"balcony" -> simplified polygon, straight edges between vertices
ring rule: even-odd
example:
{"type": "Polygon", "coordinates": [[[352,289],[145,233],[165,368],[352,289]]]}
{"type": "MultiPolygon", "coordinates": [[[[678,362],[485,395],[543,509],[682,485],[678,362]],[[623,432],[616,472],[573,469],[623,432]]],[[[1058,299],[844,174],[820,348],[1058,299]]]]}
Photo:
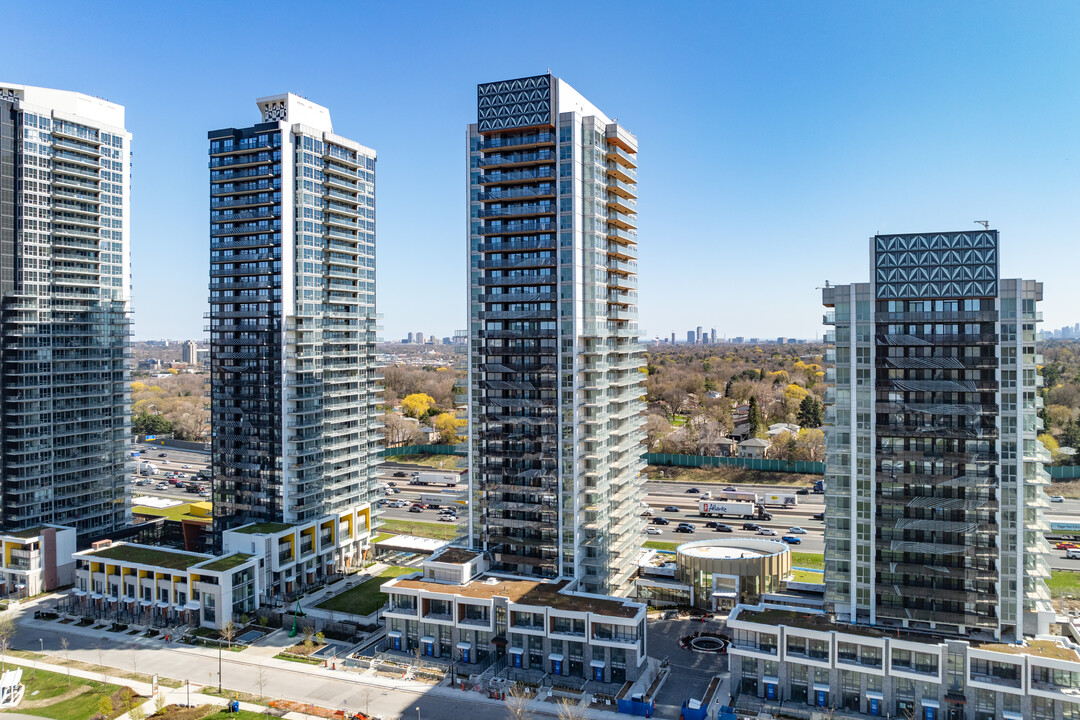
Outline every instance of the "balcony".
{"type": "Polygon", "coordinates": [[[636,170],[615,162],[607,162],[606,169],[608,175],[626,183],[637,184],[637,172],[636,170]]]}
{"type": "Polygon", "coordinates": [[[479,213],[479,218],[546,215],[552,215],[556,213],[556,207],[549,203],[543,203],[539,204],[528,204],[512,205],[504,207],[485,207],[479,213]]]}
{"type": "Polygon", "coordinates": [[[480,228],[480,235],[496,235],[523,234],[533,232],[554,232],[558,229],[556,223],[546,220],[533,220],[527,221],[502,223],[497,225],[486,225],[480,228]]]}
{"type": "Polygon", "coordinates": [[[554,153],[550,150],[545,149],[535,152],[525,152],[506,154],[497,154],[479,159],[479,166],[491,168],[500,167],[511,167],[542,162],[554,162],[556,158],[554,153]]]}
{"type": "Polygon", "coordinates": [[[636,157],[632,154],[613,144],[609,144],[606,150],[606,157],[610,160],[623,165],[631,169],[637,169],[636,157]]]}
{"type": "Polygon", "coordinates": [[[555,178],[555,168],[550,166],[526,170],[519,170],[507,172],[497,172],[481,175],[478,184],[485,185],[522,183],[555,178]]]}
{"type": "Polygon", "coordinates": [[[507,148],[528,149],[548,145],[553,145],[555,141],[555,134],[547,132],[517,136],[497,136],[486,139],[480,143],[480,151],[485,152],[507,148]]]}

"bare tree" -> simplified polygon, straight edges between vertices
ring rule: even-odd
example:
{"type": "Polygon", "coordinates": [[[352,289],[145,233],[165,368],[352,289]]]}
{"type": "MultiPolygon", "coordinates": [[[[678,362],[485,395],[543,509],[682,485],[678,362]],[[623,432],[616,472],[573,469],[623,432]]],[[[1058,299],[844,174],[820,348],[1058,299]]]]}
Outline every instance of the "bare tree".
{"type": "Polygon", "coordinates": [[[15,625],[10,615],[0,615],[0,671],[6,668],[6,655],[9,649],[16,630],[15,625]]]}
{"type": "Polygon", "coordinates": [[[585,720],[587,717],[585,710],[582,706],[566,698],[562,698],[557,703],[557,718],[560,720],[585,720]]]}
{"type": "Polygon", "coordinates": [[[528,720],[535,716],[527,709],[532,700],[527,687],[519,683],[514,683],[505,694],[505,706],[507,711],[507,715],[510,720],[528,720]]]}
{"type": "Polygon", "coordinates": [[[230,620],[228,620],[219,631],[221,638],[227,640],[227,647],[231,650],[231,643],[236,636],[237,632],[237,626],[230,620]]]}
{"type": "Polygon", "coordinates": [[[259,665],[255,675],[255,679],[259,694],[259,699],[264,700],[264,690],[267,680],[266,672],[263,666],[259,665]]]}
{"type": "Polygon", "coordinates": [[[61,636],[59,644],[65,661],[65,666],[67,677],[67,685],[70,686],[71,671],[69,653],[70,644],[66,636],[61,636]]]}

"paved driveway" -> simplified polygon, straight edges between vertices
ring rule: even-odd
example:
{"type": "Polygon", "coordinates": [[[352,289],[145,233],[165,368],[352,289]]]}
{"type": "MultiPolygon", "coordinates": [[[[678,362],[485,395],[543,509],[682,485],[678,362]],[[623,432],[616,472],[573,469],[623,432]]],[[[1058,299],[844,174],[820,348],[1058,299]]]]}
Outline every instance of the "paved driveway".
{"type": "MultiPolygon", "coordinates": [[[[670,707],[681,708],[683,701],[692,698],[702,699],[707,689],[713,675],[726,673],[728,669],[728,659],[726,655],[702,653],[681,649],[679,639],[697,632],[719,632],[722,628],[722,622],[717,620],[703,622],[691,620],[658,620],[648,622],[648,646],[650,656],[660,659],[667,657],[671,672],[656,698],[657,714],[666,717],[671,717],[670,707]],[[661,713],[662,705],[665,712],[661,713]]],[[[678,718],[678,711],[673,715],[678,718]]]]}

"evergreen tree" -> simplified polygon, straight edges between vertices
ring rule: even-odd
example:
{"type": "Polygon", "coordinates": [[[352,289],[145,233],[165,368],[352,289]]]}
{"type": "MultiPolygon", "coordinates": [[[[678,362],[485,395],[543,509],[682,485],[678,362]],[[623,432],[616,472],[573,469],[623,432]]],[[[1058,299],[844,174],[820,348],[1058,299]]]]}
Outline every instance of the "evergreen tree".
{"type": "Polygon", "coordinates": [[[823,422],[823,406],[813,395],[809,395],[801,401],[797,414],[797,423],[804,428],[817,428],[821,426],[823,422]]]}
{"type": "Polygon", "coordinates": [[[748,408],[748,415],[749,433],[751,437],[755,437],[764,431],[764,422],[755,396],[751,395],[748,408]]]}

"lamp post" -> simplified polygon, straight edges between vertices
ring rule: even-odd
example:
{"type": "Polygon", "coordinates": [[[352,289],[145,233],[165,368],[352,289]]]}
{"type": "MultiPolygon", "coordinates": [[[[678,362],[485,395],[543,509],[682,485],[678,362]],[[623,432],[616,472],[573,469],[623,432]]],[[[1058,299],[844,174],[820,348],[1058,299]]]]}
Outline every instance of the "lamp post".
{"type": "Polygon", "coordinates": [[[420,720],[420,709],[418,706],[415,708],[417,712],[417,720],[420,720]]]}
{"type": "Polygon", "coordinates": [[[222,658],[221,641],[219,637],[218,641],[219,655],[219,673],[218,671],[219,679],[219,696],[222,692],[222,658]]]}
{"type": "Polygon", "coordinates": [[[39,638],[39,642],[42,654],[44,653],[43,640],[43,638],[39,638]]]}

